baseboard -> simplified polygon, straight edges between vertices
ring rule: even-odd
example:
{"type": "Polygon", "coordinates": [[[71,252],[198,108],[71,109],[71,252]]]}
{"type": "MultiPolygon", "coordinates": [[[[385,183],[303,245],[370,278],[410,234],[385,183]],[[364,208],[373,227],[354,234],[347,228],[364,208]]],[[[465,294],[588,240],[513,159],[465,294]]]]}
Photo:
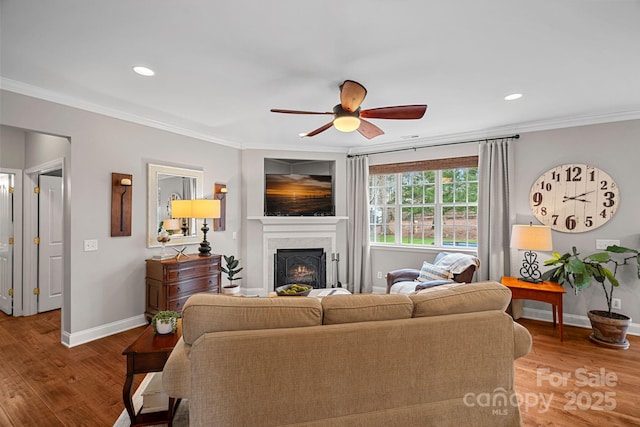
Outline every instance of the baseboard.
{"type": "MultiPolygon", "coordinates": [[[[523,313],[522,317],[529,319],[551,322],[553,321],[553,314],[551,310],[546,310],[523,307],[523,313]]],[[[590,329],[591,329],[591,325],[587,316],[582,316],[571,314],[567,314],[565,313],[563,317],[563,324],[590,329]]],[[[640,336],[640,324],[635,323],[631,323],[627,332],[628,335],[640,336]]]]}
{"type": "Polygon", "coordinates": [[[81,331],[73,333],[63,332],[62,337],[62,344],[68,347],[73,347],[79,345],[101,338],[148,324],[145,317],[142,313],[141,315],[136,316],[81,331]]]}

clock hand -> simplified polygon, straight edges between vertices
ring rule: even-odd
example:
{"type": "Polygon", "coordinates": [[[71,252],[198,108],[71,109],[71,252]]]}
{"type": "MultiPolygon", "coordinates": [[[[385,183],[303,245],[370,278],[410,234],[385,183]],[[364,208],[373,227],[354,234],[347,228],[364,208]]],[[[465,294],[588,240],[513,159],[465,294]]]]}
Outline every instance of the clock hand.
{"type": "Polygon", "coordinates": [[[579,199],[582,197],[595,191],[590,191],[581,194],[570,197],[566,196],[567,195],[563,196],[563,202],[569,201],[571,200],[575,200],[584,202],[588,202],[588,201],[584,199],[579,199]]]}

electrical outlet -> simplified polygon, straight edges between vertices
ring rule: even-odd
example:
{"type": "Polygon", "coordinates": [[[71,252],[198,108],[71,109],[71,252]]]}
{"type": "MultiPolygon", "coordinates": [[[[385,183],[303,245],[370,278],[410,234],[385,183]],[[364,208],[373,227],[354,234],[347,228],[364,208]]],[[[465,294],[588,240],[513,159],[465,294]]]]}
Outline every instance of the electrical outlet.
{"type": "Polygon", "coordinates": [[[95,240],[84,240],[84,250],[85,252],[90,251],[97,251],[98,249],[98,241],[94,239],[95,240]]]}
{"type": "Polygon", "coordinates": [[[614,245],[620,245],[620,240],[606,239],[597,239],[596,242],[596,249],[604,250],[605,249],[609,246],[614,245]]]}
{"type": "Polygon", "coordinates": [[[613,298],[612,301],[612,309],[621,309],[621,299],[617,298],[613,298]]]}
{"type": "Polygon", "coordinates": [[[377,278],[380,279],[382,279],[382,272],[378,272],[377,274],[377,278]]]}

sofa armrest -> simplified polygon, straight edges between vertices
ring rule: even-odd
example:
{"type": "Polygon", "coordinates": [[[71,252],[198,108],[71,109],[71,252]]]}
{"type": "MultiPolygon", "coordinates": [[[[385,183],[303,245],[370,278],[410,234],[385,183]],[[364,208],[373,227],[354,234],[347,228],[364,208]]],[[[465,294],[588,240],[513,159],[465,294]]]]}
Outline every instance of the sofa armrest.
{"type": "Polygon", "coordinates": [[[387,282],[387,286],[386,293],[389,294],[392,286],[394,283],[402,281],[410,281],[414,280],[418,278],[421,270],[407,268],[409,269],[401,269],[392,271],[387,273],[386,278],[387,282]]]}
{"type": "Polygon", "coordinates": [[[191,393],[191,364],[189,354],[190,346],[185,343],[183,338],[181,337],[172,351],[164,367],[162,377],[163,385],[163,389],[168,396],[176,398],[189,398],[191,393]]]}
{"type": "Polygon", "coordinates": [[[514,359],[527,355],[531,351],[532,345],[532,339],[531,335],[527,329],[523,326],[513,321],[514,333],[514,359]]]}

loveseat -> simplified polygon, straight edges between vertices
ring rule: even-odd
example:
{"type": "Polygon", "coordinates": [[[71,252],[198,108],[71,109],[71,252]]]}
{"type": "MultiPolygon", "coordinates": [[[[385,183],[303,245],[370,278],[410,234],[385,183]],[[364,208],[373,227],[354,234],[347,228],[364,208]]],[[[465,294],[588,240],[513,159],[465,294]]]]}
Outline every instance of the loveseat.
{"type": "Polygon", "coordinates": [[[190,426],[401,426],[406,427],[445,426],[520,426],[520,415],[514,388],[514,360],[530,352],[531,337],[527,330],[512,320],[504,311],[510,300],[510,290],[497,282],[480,283],[444,285],[409,295],[337,295],[320,298],[304,297],[248,298],[208,294],[195,294],[186,302],[182,314],[182,337],[168,359],[163,372],[163,388],[169,396],[188,399],[190,426]]]}

